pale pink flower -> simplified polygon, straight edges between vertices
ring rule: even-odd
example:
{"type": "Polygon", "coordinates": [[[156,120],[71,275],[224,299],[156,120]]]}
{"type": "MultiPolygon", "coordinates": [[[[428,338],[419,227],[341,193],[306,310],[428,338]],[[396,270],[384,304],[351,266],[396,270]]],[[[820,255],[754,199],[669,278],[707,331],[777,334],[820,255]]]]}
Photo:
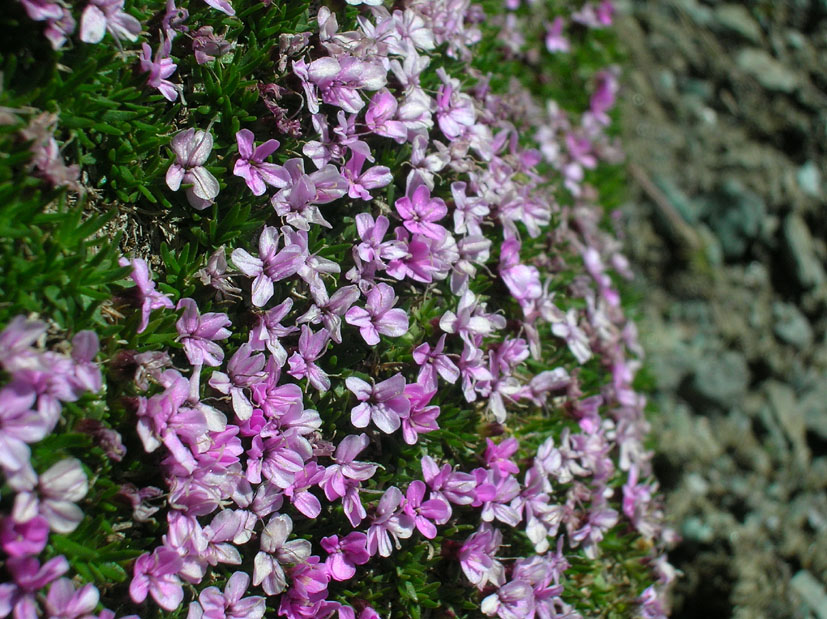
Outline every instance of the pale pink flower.
{"type": "Polygon", "coordinates": [[[380,334],[392,337],[400,337],[408,331],[409,326],[407,313],[402,309],[393,307],[398,298],[395,294],[392,287],[384,283],[380,283],[368,292],[365,308],[353,307],[345,313],[345,320],[349,324],[359,327],[362,336],[366,343],[372,346],[378,344],[380,340],[380,334]]]}
{"type": "Polygon", "coordinates": [[[402,418],[409,415],[411,404],[410,400],[404,395],[405,379],[400,373],[375,385],[371,385],[356,377],[351,376],[346,379],[347,388],[352,392],[361,403],[351,410],[351,421],[357,428],[364,428],[372,421],[379,429],[388,434],[395,432],[400,427],[402,418]]]}
{"type": "Polygon", "coordinates": [[[187,198],[191,206],[199,210],[207,208],[218,194],[220,189],[219,184],[215,177],[204,167],[213,147],[213,137],[208,131],[198,130],[191,128],[180,132],[172,139],[171,147],[177,157],[166,173],[166,182],[171,191],[177,191],[183,183],[192,185],[186,191],[187,198]]]}
{"type": "Polygon", "coordinates": [[[80,32],[80,40],[86,43],[99,43],[107,30],[118,43],[122,38],[134,42],[140,33],[141,25],[138,19],[124,12],[124,0],[90,0],[83,12],[81,19],[80,32]]]}

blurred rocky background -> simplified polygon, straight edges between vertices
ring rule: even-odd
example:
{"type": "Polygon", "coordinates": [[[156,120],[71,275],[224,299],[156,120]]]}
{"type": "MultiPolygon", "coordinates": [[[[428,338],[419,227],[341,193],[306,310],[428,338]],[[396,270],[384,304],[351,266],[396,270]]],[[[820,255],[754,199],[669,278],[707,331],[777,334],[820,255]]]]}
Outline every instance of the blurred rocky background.
{"type": "Polygon", "coordinates": [[[632,189],[625,209],[629,222],[628,253],[638,269],[643,296],[641,330],[655,384],[653,425],[660,451],[657,467],[674,527],[683,538],[669,558],[684,573],[675,590],[673,617],[827,617],[827,274],[827,0],[752,0],[736,3],[690,0],[620,0],[620,39],[628,55],[624,117],[632,189]]]}

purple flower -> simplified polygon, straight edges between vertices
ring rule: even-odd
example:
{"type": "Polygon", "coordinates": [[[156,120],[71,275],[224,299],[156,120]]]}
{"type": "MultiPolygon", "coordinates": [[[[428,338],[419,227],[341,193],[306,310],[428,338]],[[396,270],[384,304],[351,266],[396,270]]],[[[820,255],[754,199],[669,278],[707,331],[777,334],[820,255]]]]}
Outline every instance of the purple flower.
{"type": "Polygon", "coordinates": [[[416,480],[409,485],[403,510],[413,520],[416,527],[423,536],[431,540],[436,536],[437,528],[431,520],[438,522],[445,522],[450,517],[451,509],[447,501],[442,498],[432,498],[423,502],[426,486],[422,481],[416,480]]]}
{"type": "Polygon", "coordinates": [[[271,517],[261,534],[261,549],[256,555],[254,561],[253,585],[261,585],[267,595],[276,595],[285,589],[287,583],[282,564],[291,564],[300,563],[310,557],[311,545],[309,541],[300,539],[286,542],[293,528],[292,519],[287,515],[279,515],[271,517]]]}
{"type": "Polygon", "coordinates": [[[342,287],[335,291],[333,295],[329,298],[327,291],[323,286],[311,287],[311,294],[315,302],[308,311],[295,320],[297,324],[307,323],[316,324],[322,323],[329,334],[331,340],[338,344],[342,344],[341,333],[341,318],[359,297],[360,293],[356,285],[342,287]]]}
{"type": "Polygon", "coordinates": [[[573,308],[568,310],[563,321],[557,322],[552,325],[552,333],[556,336],[565,339],[570,350],[581,365],[590,359],[592,355],[587,335],[583,331],[577,324],[577,311],[573,308]]]}
{"type": "Polygon", "coordinates": [[[245,342],[231,358],[227,368],[228,374],[214,371],[209,381],[210,386],[222,393],[231,396],[233,409],[240,420],[249,419],[253,411],[253,407],[245,391],[266,378],[266,374],[263,370],[265,363],[265,356],[261,354],[253,355],[250,345],[245,342]]]}
{"type": "Polygon", "coordinates": [[[193,298],[184,298],[179,301],[177,309],[183,308],[184,312],[176,323],[179,339],[183,345],[185,353],[190,363],[194,366],[208,365],[214,367],[220,366],[224,358],[224,352],[214,340],[222,340],[227,338],[232,334],[226,327],[232,324],[226,314],[211,312],[201,315],[193,298]]]}
{"type": "Polygon", "coordinates": [[[81,19],[80,32],[80,40],[86,43],[99,43],[107,30],[118,42],[123,38],[134,42],[140,33],[141,25],[137,19],[123,11],[124,0],[90,0],[83,12],[81,19]]]}
{"type": "Polygon", "coordinates": [[[222,12],[231,17],[235,15],[235,11],[228,0],[204,0],[209,6],[213,8],[222,12]]]}
{"type": "Polygon", "coordinates": [[[403,245],[397,241],[383,241],[390,224],[388,218],[383,215],[378,216],[375,221],[372,215],[368,213],[360,213],[355,216],[357,231],[362,242],[353,249],[360,259],[368,263],[373,262],[384,268],[384,260],[393,260],[403,258],[407,253],[403,245]]]}
{"type": "Polygon", "coordinates": [[[546,49],[551,53],[561,52],[567,54],[570,50],[570,44],[567,38],[563,34],[563,30],[565,26],[565,21],[563,17],[557,16],[551,25],[547,27],[545,38],[546,49]]]}
{"type": "Polygon", "coordinates": [[[496,615],[501,619],[532,619],[535,615],[535,603],[533,589],[528,582],[521,580],[514,580],[501,587],[497,592],[486,597],[481,604],[481,611],[488,616],[496,615]]]}
{"type": "Polygon", "coordinates": [[[285,218],[285,222],[301,230],[308,230],[312,222],[329,228],[331,225],[323,217],[317,205],[331,202],[345,195],[348,190],[348,183],[334,164],[329,164],[310,174],[304,174],[304,159],[296,158],[285,162],[284,169],[289,179],[286,185],[271,198],[271,203],[276,213],[285,218]]]}
{"type": "Polygon", "coordinates": [[[233,171],[234,175],[242,177],[254,195],[259,196],[266,192],[266,184],[280,188],[286,186],[289,177],[281,166],[271,163],[266,163],[264,160],[277,150],[280,144],[277,140],[271,139],[254,148],[254,135],[249,129],[242,129],[236,135],[240,158],[236,161],[233,171]]]}
{"type": "Polygon", "coordinates": [[[33,557],[11,557],[6,562],[6,570],[14,577],[14,583],[6,583],[0,584],[0,614],[7,616],[13,613],[14,619],[35,619],[38,615],[36,596],[39,590],[65,573],[69,568],[69,564],[65,557],[61,555],[50,560],[41,566],[38,560],[33,557]]]}
{"type": "Polygon", "coordinates": [[[208,131],[198,130],[191,128],[180,132],[172,139],[171,147],[175,154],[175,160],[166,173],[166,182],[171,191],[177,191],[183,183],[193,185],[186,190],[187,199],[192,207],[200,210],[207,208],[218,194],[220,189],[218,181],[204,166],[213,148],[213,137],[208,131]]]}
{"type": "Polygon", "coordinates": [[[223,35],[218,35],[214,33],[212,26],[205,25],[201,27],[193,33],[192,47],[197,63],[201,65],[213,60],[226,54],[235,47],[235,43],[227,41],[223,35]]]}
{"type": "Polygon", "coordinates": [[[0,527],[0,545],[9,557],[19,557],[37,555],[45,548],[49,533],[49,524],[46,519],[39,515],[22,522],[18,521],[11,517],[3,518],[0,527]]]}
{"type": "MultiPolygon", "coordinates": [[[[477,482],[473,475],[466,473],[453,471],[450,465],[446,464],[439,468],[433,459],[429,456],[423,456],[421,466],[423,473],[423,478],[430,488],[432,497],[443,498],[448,502],[460,505],[471,505],[474,501],[476,492],[477,482]]],[[[444,524],[450,516],[450,511],[448,517],[443,520],[437,520],[436,524],[444,524]]]]}
{"type": "Polygon", "coordinates": [[[186,619],[211,619],[220,617],[230,619],[261,619],[266,611],[266,605],[265,598],[258,596],[242,598],[250,585],[250,576],[244,572],[239,571],[232,574],[227,582],[223,593],[216,587],[208,587],[201,591],[198,602],[192,602],[186,619]]]}
{"type": "Polygon", "coordinates": [[[29,443],[34,443],[44,438],[51,430],[51,425],[48,420],[32,409],[36,399],[36,391],[26,382],[15,381],[0,390],[0,466],[7,477],[19,472],[24,473],[24,477],[30,478],[35,475],[31,468],[29,443]]]}
{"type": "Polygon", "coordinates": [[[374,464],[354,460],[367,446],[370,441],[365,433],[360,435],[347,435],[337,446],[333,459],[335,463],[327,467],[320,485],[329,501],[345,496],[348,482],[353,481],[357,482],[369,479],[374,475],[378,467],[374,464]]]}
{"type": "Polygon", "coordinates": [[[504,317],[494,314],[485,313],[485,304],[478,303],[478,299],[470,290],[466,290],[460,299],[456,313],[449,310],[444,313],[440,320],[439,325],[444,332],[460,334],[467,343],[472,343],[472,336],[486,336],[506,326],[506,321],[504,317]]]}
{"type": "Polygon", "coordinates": [[[369,190],[387,186],[393,178],[389,168],[382,166],[374,166],[362,173],[362,169],[366,160],[365,156],[354,151],[349,160],[342,169],[342,174],[349,184],[348,195],[352,198],[359,198],[366,201],[373,199],[369,190]]]}
{"type": "Polygon", "coordinates": [[[487,523],[483,523],[478,530],[467,539],[460,550],[459,556],[461,568],[466,576],[479,590],[483,590],[488,582],[498,587],[505,582],[505,568],[494,556],[502,541],[502,533],[487,523]]]}
{"type": "Polygon", "coordinates": [[[181,582],[177,574],[182,566],[181,556],[173,550],[161,545],[151,554],[147,553],[139,557],[135,562],[133,576],[129,589],[131,599],[138,604],[142,603],[149,593],[158,605],[165,610],[173,611],[180,607],[184,595],[181,582]]]}
{"type": "Polygon", "coordinates": [[[258,315],[256,325],[250,330],[249,343],[253,350],[263,350],[267,348],[273,356],[280,368],[287,362],[287,353],[279,339],[297,331],[296,326],[286,327],[280,324],[292,308],[293,302],[292,298],[287,298],[280,304],[258,315]]]}
{"type": "Polygon", "coordinates": [[[199,270],[196,274],[204,285],[208,285],[219,291],[219,298],[236,296],[241,290],[234,286],[232,281],[227,273],[228,265],[226,259],[224,247],[223,246],[218,249],[208,258],[207,265],[203,268],[199,270]]]}
{"type": "Polygon", "coordinates": [[[396,200],[395,205],[396,210],[403,219],[403,225],[411,232],[436,240],[440,240],[446,235],[445,227],[435,223],[447,215],[447,206],[441,198],[431,198],[430,191],[427,185],[423,183],[418,186],[410,196],[406,195],[396,200]]]}
{"type": "Polygon", "coordinates": [[[501,475],[516,474],[519,472],[519,467],[510,459],[516,452],[519,447],[519,444],[516,438],[509,438],[496,445],[490,438],[486,439],[487,446],[484,455],[486,466],[493,470],[497,470],[501,475]]]}
{"type": "Polygon", "coordinates": [[[408,129],[403,123],[392,118],[396,115],[398,104],[397,99],[386,89],[382,89],[373,96],[365,116],[365,123],[370,130],[377,135],[390,138],[401,144],[407,140],[408,129]]]}
{"type": "Polygon", "coordinates": [[[321,504],[317,497],[308,491],[310,488],[320,483],[324,477],[325,473],[325,468],[318,465],[314,462],[310,461],[305,463],[303,470],[298,472],[295,477],[293,484],[284,489],[285,495],[289,497],[291,502],[299,512],[309,518],[317,518],[321,512],[321,504]]]}
{"type": "Polygon", "coordinates": [[[314,362],[321,358],[326,350],[330,335],[326,329],[313,333],[307,325],[303,325],[301,331],[298,344],[299,349],[289,359],[290,368],[287,372],[296,379],[307,378],[310,384],[322,393],[330,389],[330,380],[325,372],[314,362]]]}
{"type": "Polygon", "coordinates": [[[411,404],[410,400],[404,395],[405,379],[400,373],[373,386],[356,377],[347,377],[346,386],[356,397],[361,403],[351,410],[351,420],[353,425],[359,428],[364,428],[372,421],[379,429],[388,434],[395,432],[400,427],[402,418],[409,415],[411,404]]]}
{"type": "MultiPolygon", "coordinates": [[[[142,50],[139,56],[141,71],[150,73],[146,83],[151,87],[159,90],[168,101],[175,101],[178,96],[178,90],[174,84],[167,79],[176,71],[177,67],[170,56],[171,40],[162,35],[162,40],[153,59],[151,47],[146,43],[142,43],[142,50]]],[[[167,182],[169,186],[169,176],[167,182]]]]}
{"type": "Polygon", "coordinates": [[[333,579],[339,581],[345,581],[351,579],[356,573],[355,566],[367,563],[370,558],[367,548],[367,536],[363,533],[354,531],[341,539],[336,535],[321,538],[320,545],[329,555],[325,561],[326,568],[333,579]]]}
{"type": "Polygon", "coordinates": [[[437,373],[445,380],[451,384],[456,383],[460,376],[459,367],[443,352],[446,338],[446,334],[442,334],[433,350],[427,342],[420,345],[413,350],[413,358],[417,365],[422,366],[417,379],[417,383],[430,390],[437,390],[437,373]]]}
{"type": "Polygon", "coordinates": [[[395,337],[403,336],[408,330],[409,326],[407,313],[401,308],[392,309],[397,299],[392,287],[384,283],[380,283],[368,292],[365,308],[353,307],[345,314],[346,323],[359,327],[363,338],[367,344],[374,345],[380,342],[379,334],[395,337]]]}
{"type": "Polygon", "coordinates": [[[377,507],[367,534],[367,549],[371,556],[378,554],[386,558],[392,553],[391,542],[391,535],[399,548],[399,539],[407,539],[412,535],[414,524],[413,518],[407,514],[398,510],[403,500],[403,496],[400,490],[393,485],[385,491],[377,507]]]}
{"type": "Polygon", "coordinates": [[[440,130],[451,141],[455,140],[463,135],[477,120],[472,98],[468,95],[460,92],[459,82],[447,76],[441,68],[437,70],[443,82],[436,96],[437,110],[436,115],[440,130]]]}
{"type": "MultiPolygon", "coordinates": [[[[361,60],[351,56],[343,56],[339,58],[327,57],[316,59],[307,66],[307,80],[318,88],[325,103],[337,106],[350,113],[357,113],[365,106],[358,90],[378,90],[386,84],[386,71],[380,64],[361,60]]],[[[308,107],[312,113],[317,112],[312,107],[317,104],[314,96],[312,101],[308,100],[308,107]]]]}
{"type": "Polygon", "coordinates": [[[76,619],[89,617],[97,605],[100,597],[98,589],[92,584],[86,584],[76,591],[72,582],[69,578],[60,578],[52,583],[46,598],[45,607],[50,619],[76,619]]]}
{"type": "Polygon", "coordinates": [[[295,274],[303,263],[301,248],[297,245],[291,244],[279,250],[279,233],[275,227],[265,226],[259,239],[259,258],[255,258],[243,249],[235,249],[232,253],[232,259],[238,269],[249,277],[255,277],[252,286],[252,303],[257,307],[262,307],[269,301],[274,292],[274,283],[295,274]]]}
{"type": "Polygon", "coordinates": [[[124,267],[132,265],[133,270],[130,276],[136,284],[134,291],[137,297],[137,302],[141,308],[141,319],[136,333],[142,333],[148,325],[149,315],[153,310],[162,308],[173,309],[175,305],[168,295],[156,291],[155,284],[152,279],[146,262],[140,258],[128,259],[123,257],[119,259],[119,265],[124,267]]]}
{"type": "Polygon", "coordinates": [[[83,518],[83,512],[75,503],[84,498],[88,491],[88,481],[80,462],[74,458],[67,458],[56,463],[40,476],[38,486],[40,498],[33,492],[21,492],[16,497],[12,517],[19,521],[27,521],[39,515],[45,518],[53,531],[65,534],[74,531],[83,518]]]}
{"type": "Polygon", "coordinates": [[[403,438],[407,444],[412,445],[417,442],[419,434],[427,433],[440,429],[436,421],[440,413],[439,407],[435,405],[427,405],[436,393],[436,387],[428,391],[422,384],[413,383],[405,386],[405,394],[411,402],[411,408],[409,416],[402,419],[402,428],[403,438]]]}

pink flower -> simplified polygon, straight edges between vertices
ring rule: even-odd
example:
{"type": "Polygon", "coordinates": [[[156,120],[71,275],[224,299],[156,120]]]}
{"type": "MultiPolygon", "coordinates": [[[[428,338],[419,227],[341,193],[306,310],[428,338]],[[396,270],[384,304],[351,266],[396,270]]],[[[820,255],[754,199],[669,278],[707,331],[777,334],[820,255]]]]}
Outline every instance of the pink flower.
{"type": "Polygon", "coordinates": [[[488,582],[498,586],[505,582],[505,568],[494,556],[502,541],[502,533],[487,523],[483,523],[478,530],[467,539],[461,548],[459,555],[461,568],[466,576],[479,590],[483,590],[488,582]]]}
{"type": "Polygon", "coordinates": [[[488,596],[481,602],[481,611],[485,614],[491,616],[497,615],[501,619],[532,619],[535,615],[535,608],[534,593],[530,584],[521,580],[514,580],[503,586],[495,593],[488,596]]]}
{"type": "Polygon", "coordinates": [[[291,532],[293,527],[292,519],[287,515],[274,515],[269,520],[261,535],[261,551],[257,553],[254,562],[253,585],[261,585],[267,595],[275,595],[282,592],[286,587],[287,583],[282,564],[294,564],[303,562],[310,556],[311,548],[310,541],[299,539],[288,542],[287,539],[291,532]]]}
{"type": "Polygon", "coordinates": [[[389,168],[382,166],[374,166],[362,173],[362,169],[366,160],[365,156],[354,151],[348,161],[342,169],[342,173],[349,186],[348,193],[349,197],[369,201],[372,197],[369,190],[387,186],[393,178],[389,168]]]}
{"type": "Polygon", "coordinates": [[[16,497],[12,517],[19,521],[26,521],[39,515],[45,518],[53,531],[65,534],[74,531],[83,518],[83,512],[75,503],[84,498],[88,491],[88,480],[79,460],[72,458],[66,458],[53,465],[40,476],[38,487],[40,500],[34,492],[21,492],[16,497]]]}
{"type": "Polygon", "coordinates": [[[253,407],[247,395],[245,390],[262,381],[267,377],[263,370],[265,363],[265,356],[261,354],[253,355],[250,345],[245,342],[236,352],[230,360],[227,367],[228,374],[215,371],[209,381],[210,386],[222,393],[231,396],[233,409],[240,420],[249,419],[253,411],[253,407]]]}
{"type": "Polygon", "coordinates": [[[81,19],[80,40],[86,43],[99,43],[107,30],[118,42],[123,38],[132,41],[136,41],[141,30],[141,24],[136,18],[123,11],[124,0],[90,0],[83,12],[81,19]]]}
{"type": "Polygon", "coordinates": [[[357,231],[362,242],[354,248],[354,253],[362,260],[369,263],[373,262],[384,269],[385,263],[382,261],[402,258],[407,254],[403,245],[397,241],[383,241],[388,230],[390,223],[386,216],[380,215],[374,220],[373,216],[368,213],[360,213],[355,216],[357,231]]]}
{"type": "Polygon", "coordinates": [[[568,310],[563,321],[557,322],[553,324],[551,329],[553,334],[558,337],[565,339],[570,350],[581,365],[591,358],[592,354],[589,344],[588,336],[585,333],[577,324],[577,311],[573,308],[568,310]]]}
{"type": "Polygon", "coordinates": [[[363,533],[354,531],[341,539],[336,535],[321,538],[320,545],[329,555],[325,561],[326,568],[333,579],[339,581],[345,581],[353,578],[356,572],[355,566],[367,563],[370,558],[367,548],[367,536],[363,533]]]}
{"type": "Polygon", "coordinates": [[[69,578],[60,578],[51,584],[46,600],[45,607],[50,619],[76,619],[89,617],[97,605],[100,597],[98,589],[92,584],[86,584],[76,591],[72,582],[69,578]]]}
{"type": "Polygon", "coordinates": [[[396,98],[386,89],[382,89],[373,96],[365,116],[365,123],[372,132],[378,135],[390,138],[401,144],[407,140],[407,128],[403,123],[397,120],[392,120],[396,113],[398,105],[396,98]]]}
{"type": "Polygon", "coordinates": [[[399,538],[406,539],[412,535],[414,524],[413,518],[406,513],[397,511],[403,500],[403,496],[400,490],[393,485],[385,491],[378,505],[367,534],[367,549],[371,556],[378,554],[384,557],[389,557],[392,551],[391,544],[391,535],[396,543],[399,548],[399,538]]]}
{"type": "Polygon", "coordinates": [[[227,41],[223,35],[215,34],[212,26],[205,25],[201,27],[193,33],[192,47],[197,64],[201,65],[213,60],[226,54],[234,48],[235,43],[227,41]]]}
{"type": "Polygon", "coordinates": [[[444,498],[432,498],[423,502],[426,486],[422,481],[416,480],[409,485],[406,495],[403,511],[414,520],[415,526],[424,537],[432,539],[436,536],[437,530],[432,520],[439,522],[445,522],[450,517],[451,507],[444,498]]]}
{"type": "Polygon", "coordinates": [[[395,432],[400,427],[402,418],[409,415],[411,404],[410,400],[404,395],[405,379],[400,373],[373,386],[356,377],[347,377],[346,382],[347,387],[357,398],[362,403],[352,409],[351,418],[353,425],[359,428],[364,428],[372,421],[379,429],[388,434],[395,432]]]}
{"type": "Polygon", "coordinates": [[[330,338],[326,328],[314,333],[307,325],[303,325],[298,345],[300,349],[292,355],[289,360],[290,368],[287,372],[296,379],[307,378],[309,383],[320,392],[326,392],[330,387],[330,380],[327,375],[315,362],[323,356],[330,338]]]}
{"type": "Polygon", "coordinates": [[[266,189],[265,183],[275,187],[284,187],[288,181],[287,174],[280,165],[265,162],[264,160],[277,150],[280,144],[277,140],[271,139],[254,148],[254,135],[249,129],[242,129],[236,135],[240,158],[236,161],[233,171],[234,175],[242,177],[255,196],[263,195],[266,189]]]}
{"type": "Polygon", "coordinates": [[[226,327],[232,325],[226,314],[211,312],[201,315],[193,298],[184,298],[179,301],[177,308],[184,310],[176,325],[185,353],[190,363],[194,366],[206,365],[214,367],[220,366],[224,358],[224,352],[214,340],[222,340],[227,338],[232,334],[226,327]]]}
{"type": "Polygon", "coordinates": [[[14,619],[35,619],[38,615],[36,596],[39,590],[65,573],[69,568],[69,562],[61,555],[50,560],[41,566],[38,560],[33,557],[11,557],[6,562],[6,570],[14,577],[14,583],[6,583],[0,584],[0,611],[5,617],[13,613],[14,619]]]}
{"type": "Polygon", "coordinates": [[[545,39],[546,49],[551,53],[561,52],[567,54],[570,50],[570,44],[567,38],[563,34],[563,30],[565,26],[565,21],[563,17],[557,16],[551,25],[547,27],[545,39]]]}
{"type": "Polygon", "coordinates": [[[401,308],[392,309],[397,299],[392,287],[384,283],[380,283],[368,292],[365,308],[353,307],[346,312],[345,319],[347,323],[358,327],[365,342],[371,346],[380,343],[379,334],[395,337],[403,336],[408,330],[409,326],[407,313],[401,308]]]}
{"type": "Polygon", "coordinates": [[[182,566],[181,556],[174,550],[162,546],[155,549],[152,554],[147,553],[139,557],[135,562],[133,577],[129,587],[131,600],[138,604],[142,603],[149,593],[158,605],[165,610],[173,611],[179,608],[184,596],[181,582],[177,574],[182,566]]]}
{"type": "Polygon", "coordinates": [[[335,464],[331,465],[326,468],[324,476],[320,484],[328,500],[333,500],[344,496],[347,492],[347,485],[349,481],[361,482],[371,478],[375,473],[378,467],[374,464],[366,462],[356,461],[356,457],[368,446],[369,440],[366,434],[359,435],[348,435],[340,442],[333,457],[335,464]]]}
{"type": "Polygon", "coordinates": [[[208,587],[201,591],[198,602],[192,602],[186,619],[211,619],[219,617],[229,619],[261,619],[266,611],[266,605],[265,598],[258,596],[242,598],[250,583],[250,576],[244,572],[239,571],[232,574],[227,582],[223,593],[216,587],[208,587]]]}
{"type": "Polygon", "coordinates": [[[421,366],[417,380],[417,383],[430,390],[437,390],[437,373],[450,384],[454,384],[459,378],[460,372],[455,363],[443,352],[446,338],[446,334],[442,334],[433,350],[427,342],[420,345],[414,349],[413,354],[414,361],[421,366]]]}
{"type": "Polygon", "coordinates": [[[416,187],[412,194],[401,197],[395,203],[396,210],[403,219],[403,225],[412,233],[422,235],[432,239],[439,240],[445,236],[446,232],[445,228],[438,224],[434,223],[444,218],[447,214],[447,206],[441,198],[431,198],[430,191],[427,185],[423,183],[416,187]]]}
{"type": "Polygon", "coordinates": [[[134,289],[137,303],[141,306],[141,319],[136,333],[142,333],[148,325],[150,313],[156,309],[165,308],[170,309],[174,308],[174,304],[168,295],[156,291],[155,284],[152,279],[146,262],[140,258],[128,259],[123,257],[118,260],[121,267],[132,266],[133,270],[130,276],[136,284],[134,289]]]}
{"type": "Polygon", "coordinates": [[[439,407],[434,405],[427,405],[436,393],[436,387],[429,391],[421,384],[413,383],[405,386],[405,394],[411,402],[410,415],[402,419],[402,428],[403,438],[407,444],[412,445],[417,442],[419,434],[427,433],[440,429],[436,421],[440,413],[439,407]]]}
{"type": "Polygon", "coordinates": [[[45,547],[49,533],[49,522],[41,516],[37,515],[30,519],[20,522],[11,517],[3,518],[0,528],[0,545],[9,557],[16,557],[38,555],[45,547]]]}
{"type": "Polygon", "coordinates": [[[151,87],[159,90],[168,101],[175,101],[178,96],[178,90],[174,84],[167,79],[176,71],[177,67],[170,56],[171,40],[162,36],[162,40],[153,59],[151,47],[146,43],[142,43],[142,51],[139,57],[141,70],[150,73],[146,83],[151,87]]]}
{"type": "Polygon", "coordinates": [[[301,248],[296,245],[290,244],[279,250],[279,233],[275,227],[265,226],[259,239],[259,258],[255,258],[243,249],[235,249],[232,253],[232,259],[238,269],[249,277],[255,277],[252,286],[252,303],[257,307],[262,307],[269,301],[274,292],[274,283],[295,274],[303,263],[301,248]]]}
{"type": "Polygon", "coordinates": [[[171,147],[177,157],[166,173],[166,182],[171,191],[177,191],[183,183],[192,184],[186,191],[187,198],[190,205],[199,210],[207,208],[218,194],[220,189],[218,181],[204,166],[213,148],[213,137],[209,132],[192,128],[179,132],[172,140],[171,147]]]}
{"type": "Polygon", "coordinates": [[[280,368],[287,360],[287,353],[279,339],[299,330],[295,326],[285,327],[280,323],[287,315],[292,308],[293,302],[292,298],[287,298],[281,303],[263,313],[258,314],[255,326],[250,330],[249,341],[252,350],[269,350],[280,368]]]}

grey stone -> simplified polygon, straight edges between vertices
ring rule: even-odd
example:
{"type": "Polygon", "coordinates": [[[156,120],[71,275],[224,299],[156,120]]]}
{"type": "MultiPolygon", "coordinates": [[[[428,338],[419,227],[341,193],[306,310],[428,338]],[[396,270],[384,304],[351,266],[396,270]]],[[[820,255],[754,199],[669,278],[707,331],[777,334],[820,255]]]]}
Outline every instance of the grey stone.
{"type": "Polygon", "coordinates": [[[749,371],[743,355],[733,350],[727,350],[715,356],[711,354],[704,358],[699,360],[692,383],[693,390],[704,398],[726,409],[738,403],[746,392],[749,380],[749,371]]]}
{"type": "Polygon", "coordinates": [[[705,543],[711,542],[714,538],[714,530],[709,524],[705,523],[696,517],[689,517],[683,522],[682,529],[682,533],[685,538],[699,541],[705,543]]]}
{"type": "Polygon", "coordinates": [[[819,198],[822,194],[820,173],[816,165],[813,161],[808,161],[798,169],[796,175],[797,181],[802,191],[806,194],[815,198],[819,198]]]}
{"type": "Polygon", "coordinates": [[[759,44],[761,41],[762,32],[758,24],[745,7],[735,4],[724,4],[715,8],[715,16],[721,26],[730,31],[738,34],[754,43],[759,44]]]}
{"type": "Polygon", "coordinates": [[[805,419],[803,410],[798,404],[793,389],[785,383],[774,380],[768,380],[764,385],[770,404],[781,427],[791,442],[798,448],[803,448],[805,444],[805,419]]]}
{"type": "Polygon", "coordinates": [[[698,219],[699,211],[698,207],[672,180],[664,176],[658,175],[653,178],[654,182],[685,221],[689,223],[696,223],[698,219]]]}
{"type": "Polygon", "coordinates": [[[827,441],[827,377],[824,377],[824,381],[803,395],[799,405],[805,417],[805,422],[807,430],[817,435],[823,440],[827,441]]]}
{"type": "Polygon", "coordinates": [[[750,241],[761,236],[763,230],[762,225],[766,212],[766,204],[759,195],[743,186],[739,181],[731,179],[726,181],[720,189],[705,201],[705,209],[712,229],[721,242],[722,250],[727,257],[734,258],[742,256],[748,248],[750,241]]]}
{"type": "Polygon", "coordinates": [[[744,48],[737,53],[736,60],[736,65],[742,70],[753,77],[765,88],[772,91],[787,93],[792,93],[799,84],[795,73],[764,50],[753,48],[744,48]]]}
{"type": "Polygon", "coordinates": [[[694,21],[700,25],[709,25],[713,20],[713,13],[711,9],[698,3],[697,0],[675,0],[675,5],[679,7],[694,21]]]}
{"type": "Polygon", "coordinates": [[[827,594],[822,583],[817,580],[808,570],[801,570],[794,575],[790,582],[792,588],[802,599],[813,613],[820,619],[827,619],[827,594]]]}
{"type": "Polygon", "coordinates": [[[773,312],[774,324],[773,329],[778,338],[787,343],[802,349],[807,348],[813,343],[813,331],[807,319],[798,309],[795,305],[777,301],[773,303],[773,312]]]}
{"type": "Polygon", "coordinates": [[[813,240],[806,224],[802,217],[793,213],[785,218],[782,231],[785,251],[793,269],[797,280],[804,288],[809,289],[824,283],[826,278],[822,265],[815,253],[813,240]]]}

